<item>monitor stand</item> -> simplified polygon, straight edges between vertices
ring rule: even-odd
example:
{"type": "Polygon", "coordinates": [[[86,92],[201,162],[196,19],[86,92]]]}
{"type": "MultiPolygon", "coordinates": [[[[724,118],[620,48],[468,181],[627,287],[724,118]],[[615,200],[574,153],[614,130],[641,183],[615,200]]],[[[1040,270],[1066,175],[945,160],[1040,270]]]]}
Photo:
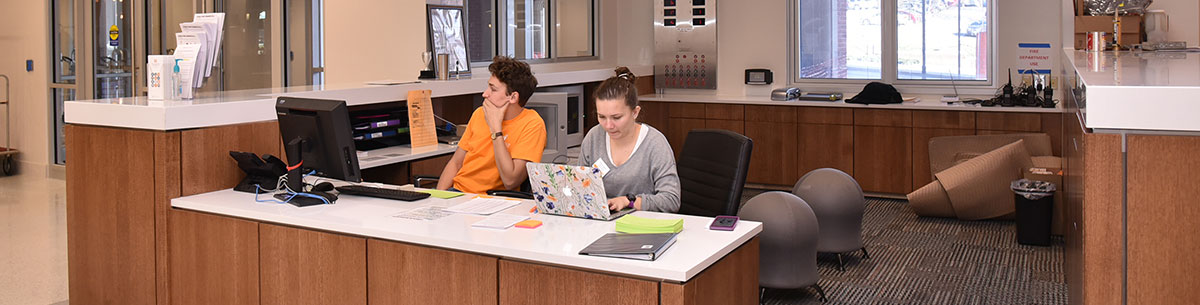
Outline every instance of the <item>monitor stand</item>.
{"type": "Polygon", "coordinates": [[[294,192],[304,192],[303,185],[304,187],[302,168],[303,164],[302,153],[303,146],[307,141],[302,137],[297,137],[286,144],[285,151],[290,164],[287,166],[286,181],[287,188],[294,192]]]}

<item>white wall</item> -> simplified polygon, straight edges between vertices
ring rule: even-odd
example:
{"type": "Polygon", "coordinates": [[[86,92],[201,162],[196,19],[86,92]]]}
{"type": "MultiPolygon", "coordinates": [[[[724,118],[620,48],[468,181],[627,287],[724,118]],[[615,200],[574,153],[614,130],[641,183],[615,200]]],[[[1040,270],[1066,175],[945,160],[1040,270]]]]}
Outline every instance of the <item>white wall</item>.
{"type": "Polygon", "coordinates": [[[588,6],[591,6],[591,0],[559,0],[556,8],[554,8],[557,17],[555,26],[557,30],[555,51],[557,56],[564,57],[589,56],[588,50],[591,44],[590,35],[588,35],[590,14],[588,6]]]}
{"type": "MultiPolygon", "coordinates": [[[[11,128],[12,138],[11,146],[20,150],[17,160],[22,174],[46,175],[45,168],[50,158],[50,105],[48,83],[51,66],[48,62],[50,50],[50,40],[49,5],[48,1],[5,1],[0,12],[0,29],[9,29],[0,32],[0,74],[6,75],[11,79],[10,106],[9,111],[12,122],[4,122],[4,117],[0,115],[0,131],[11,128]],[[28,58],[34,60],[34,70],[26,73],[25,62],[28,58]]],[[[4,133],[0,132],[0,146],[4,145],[4,133]]]]}
{"type": "Polygon", "coordinates": [[[325,2],[326,85],[360,85],[366,81],[388,79],[414,79],[422,68],[421,55],[426,49],[424,1],[335,0],[325,2]]]}
{"type": "Polygon", "coordinates": [[[768,95],[773,88],[781,87],[787,80],[787,26],[788,11],[786,1],[774,0],[718,0],[717,14],[718,24],[718,90],[720,94],[739,95],[768,95]],[[745,85],[744,70],[751,68],[769,68],[774,74],[774,85],[745,85]]]}

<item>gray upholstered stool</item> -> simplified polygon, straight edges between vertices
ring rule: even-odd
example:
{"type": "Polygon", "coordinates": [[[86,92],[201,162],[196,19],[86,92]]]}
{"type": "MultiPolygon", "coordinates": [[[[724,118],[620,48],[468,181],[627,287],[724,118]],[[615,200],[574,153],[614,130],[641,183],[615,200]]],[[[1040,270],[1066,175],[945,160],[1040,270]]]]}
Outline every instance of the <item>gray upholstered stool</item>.
{"type": "Polygon", "coordinates": [[[759,281],[762,293],[766,288],[781,289],[794,289],[808,287],[814,287],[823,300],[827,300],[824,291],[818,284],[819,276],[816,263],[818,228],[816,217],[804,200],[790,193],[774,191],[761,194],[750,199],[740,210],[738,214],[741,219],[763,222],[763,230],[760,234],[760,260],[759,281]]]}
{"type": "Polygon", "coordinates": [[[834,253],[837,257],[839,269],[844,271],[842,253],[861,250],[864,258],[870,258],[861,239],[863,214],[865,210],[865,198],[862,190],[858,183],[849,175],[839,170],[830,168],[820,168],[812,171],[804,175],[796,184],[792,192],[806,202],[811,207],[817,218],[820,230],[817,251],[821,253],[834,253]]]}

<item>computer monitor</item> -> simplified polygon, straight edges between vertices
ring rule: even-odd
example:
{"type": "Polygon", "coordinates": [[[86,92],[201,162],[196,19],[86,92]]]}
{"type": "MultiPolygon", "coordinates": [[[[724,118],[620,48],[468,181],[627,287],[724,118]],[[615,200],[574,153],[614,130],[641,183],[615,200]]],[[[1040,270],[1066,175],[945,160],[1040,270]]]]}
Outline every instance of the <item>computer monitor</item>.
{"type": "MultiPolygon", "coordinates": [[[[283,97],[278,97],[276,107],[279,128],[290,167],[299,165],[302,173],[313,171],[320,176],[351,182],[361,182],[361,177],[346,101],[283,97]]],[[[303,185],[299,178],[290,174],[296,171],[289,171],[288,186],[294,190],[303,185]]]]}

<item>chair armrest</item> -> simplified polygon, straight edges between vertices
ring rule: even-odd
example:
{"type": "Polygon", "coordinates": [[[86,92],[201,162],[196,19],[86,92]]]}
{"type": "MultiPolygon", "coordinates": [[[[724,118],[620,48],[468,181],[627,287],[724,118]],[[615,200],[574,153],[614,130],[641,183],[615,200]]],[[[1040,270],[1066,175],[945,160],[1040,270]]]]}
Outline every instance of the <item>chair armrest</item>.
{"type": "Polygon", "coordinates": [[[532,200],[534,197],[532,193],[528,192],[515,191],[505,190],[492,190],[490,191],[486,191],[487,195],[494,196],[501,196],[532,200]]]}
{"type": "Polygon", "coordinates": [[[412,180],[415,187],[426,188],[435,188],[437,183],[440,179],[440,177],[436,176],[418,175],[414,175],[412,180]],[[426,187],[426,183],[432,182],[435,184],[431,187],[426,187]]]}

